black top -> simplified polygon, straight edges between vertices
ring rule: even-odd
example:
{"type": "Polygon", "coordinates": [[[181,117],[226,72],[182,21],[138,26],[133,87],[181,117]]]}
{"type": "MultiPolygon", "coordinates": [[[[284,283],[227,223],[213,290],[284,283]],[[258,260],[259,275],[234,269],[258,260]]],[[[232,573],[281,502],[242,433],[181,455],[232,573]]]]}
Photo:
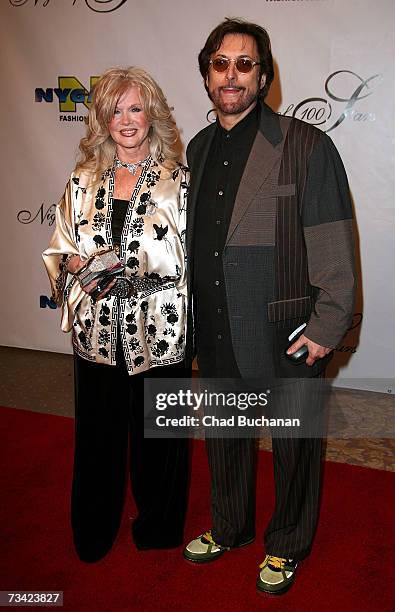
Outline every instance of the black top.
{"type": "Polygon", "coordinates": [[[194,314],[196,325],[197,353],[199,368],[202,376],[209,377],[214,371],[217,377],[240,377],[234,357],[226,301],[222,256],[238,189],[259,125],[261,105],[257,105],[245,118],[228,132],[217,121],[217,128],[209,151],[197,200],[194,247],[194,273],[193,286],[194,314]]]}
{"type": "Polygon", "coordinates": [[[112,222],[111,226],[112,230],[112,234],[113,242],[114,246],[120,246],[121,242],[121,237],[124,223],[129,202],[128,200],[117,199],[113,199],[112,222]]]}

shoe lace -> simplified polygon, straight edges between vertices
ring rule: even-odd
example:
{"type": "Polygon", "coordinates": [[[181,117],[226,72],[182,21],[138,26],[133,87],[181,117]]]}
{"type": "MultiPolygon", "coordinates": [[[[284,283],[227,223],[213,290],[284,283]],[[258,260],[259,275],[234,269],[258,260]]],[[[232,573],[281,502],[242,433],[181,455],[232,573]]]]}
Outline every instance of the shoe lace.
{"type": "Polygon", "coordinates": [[[214,540],[212,537],[211,532],[211,530],[204,532],[203,536],[207,541],[215,546],[219,546],[214,540]]]}
{"type": "Polygon", "coordinates": [[[282,558],[270,555],[267,555],[262,563],[259,567],[261,569],[266,566],[269,565],[275,568],[276,569],[284,569],[284,565],[288,562],[288,559],[284,558],[282,558]]]}

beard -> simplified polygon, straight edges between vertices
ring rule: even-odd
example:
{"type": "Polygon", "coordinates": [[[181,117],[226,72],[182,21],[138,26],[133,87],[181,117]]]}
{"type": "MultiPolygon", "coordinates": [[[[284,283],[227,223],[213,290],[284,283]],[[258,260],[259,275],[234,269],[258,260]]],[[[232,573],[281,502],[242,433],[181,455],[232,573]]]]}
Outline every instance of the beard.
{"type": "MultiPolygon", "coordinates": [[[[209,92],[209,96],[216,109],[224,114],[239,114],[245,111],[257,101],[259,96],[259,88],[255,91],[250,91],[245,95],[241,95],[238,100],[225,102],[221,96],[221,91],[222,87],[219,87],[209,92]]],[[[244,92],[245,88],[240,86],[239,90],[244,92]]]]}

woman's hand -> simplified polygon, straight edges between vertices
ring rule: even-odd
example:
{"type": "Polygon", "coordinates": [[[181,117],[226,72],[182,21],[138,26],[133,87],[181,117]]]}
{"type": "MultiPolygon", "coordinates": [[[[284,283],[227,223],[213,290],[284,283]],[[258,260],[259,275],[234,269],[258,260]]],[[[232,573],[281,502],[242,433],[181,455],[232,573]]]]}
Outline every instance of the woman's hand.
{"type": "MultiPolygon", "coordinates": [[[[67,267],[67,271],[71,274],[75,274],[79,272],[86,264],[86,260],[81,259],[80,255],[75,255],[70,258],[67,267]]],[[[80,287],[84,290],[83,291],[90,295],[97,290],[100,285],[100,281],[93,280],[93,281],[84,287],[80,287]]],[[[110,284],[105,287],[96,297],[96,301],[104,298],[114,285],[117,279],[113,279],[110,284]]]]}
{"type": "Polygon", "coordinates": [[[67,271],[71,274],[75,274],[85,265],[86,261],[82,259],[79,255],[74,255],[68,260],[67,271]]]}

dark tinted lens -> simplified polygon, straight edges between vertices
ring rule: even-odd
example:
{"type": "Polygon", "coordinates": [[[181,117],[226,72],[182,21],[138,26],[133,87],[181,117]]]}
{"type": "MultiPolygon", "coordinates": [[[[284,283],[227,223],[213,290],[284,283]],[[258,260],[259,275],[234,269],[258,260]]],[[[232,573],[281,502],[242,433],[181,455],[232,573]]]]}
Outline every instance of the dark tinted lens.
{"type": "Polygon", "coordinates": [[[225,58],[217,58],[213,60],[212,61],[212,65],[215,71],[220,72],[225,72],[227,69],[229,65],[229,60],[225,58]]]}
{"type": "Polygon", "coordinates": [[[252,60],[248,58],[238,58],[236,62],[236,67],[239,72],[243,73],[247,73],[251,71],[254,65],[252,60]]]}

